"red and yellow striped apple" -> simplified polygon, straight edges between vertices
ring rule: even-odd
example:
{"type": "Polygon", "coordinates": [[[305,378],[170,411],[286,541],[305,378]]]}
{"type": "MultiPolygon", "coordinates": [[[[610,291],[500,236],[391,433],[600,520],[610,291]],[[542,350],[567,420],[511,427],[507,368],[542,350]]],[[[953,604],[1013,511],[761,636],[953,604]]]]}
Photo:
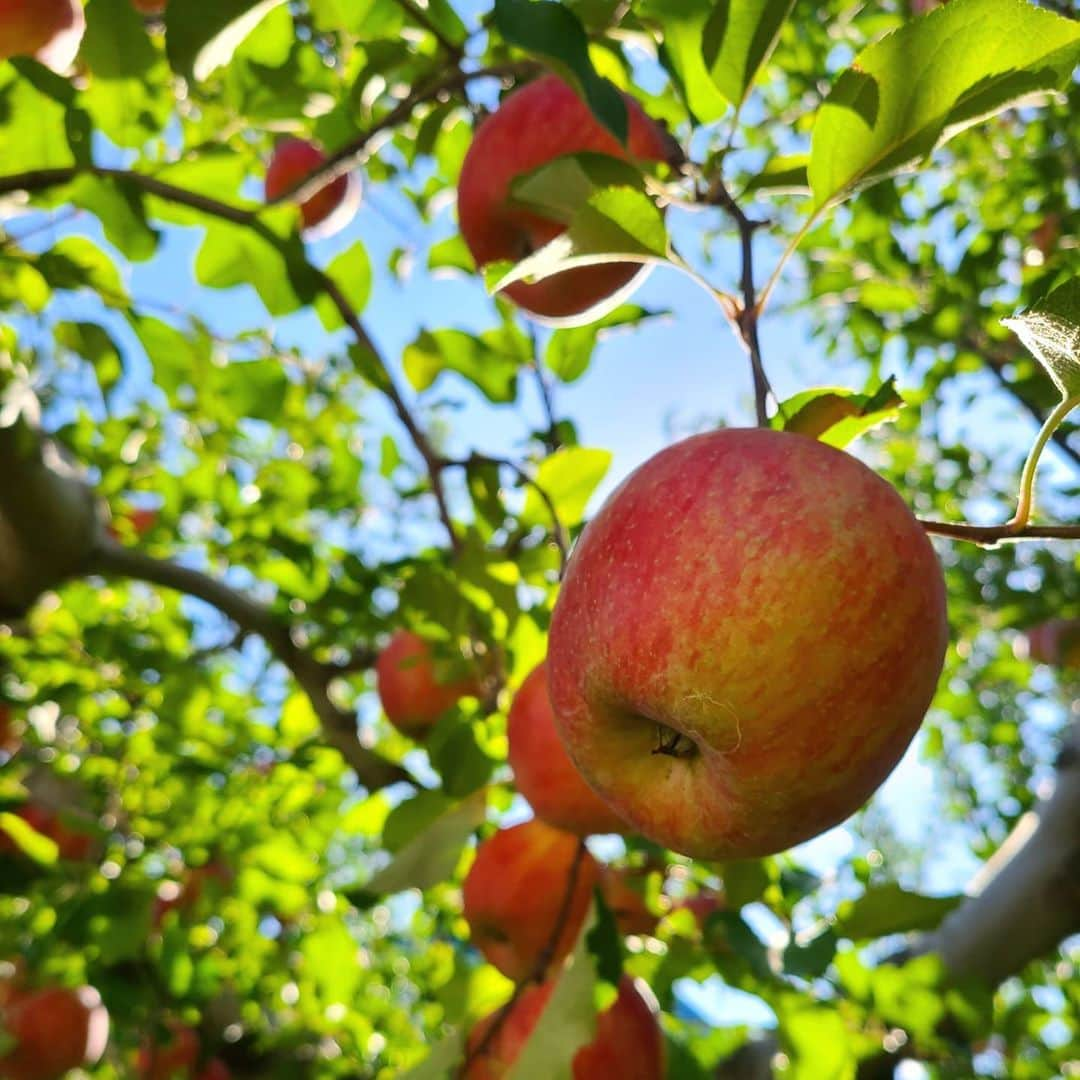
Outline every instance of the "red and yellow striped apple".
{"type": "Polygon", "coordinates": [[[755,429],[718,431],[689,438],[658,453],[627,478],[585,529],[573,553],[554,612],[547,655],[551,697],[564,745],[589,783],[636,831],[683,854],[708,859],[755,857],[783,850],[841,822],[864,803],[896,765],[926,714],[942,668],[947,632],[944,577],[925,532],[893,487],[854,457],[802,435],[755,429]]]}
{"type": "Polygon", "coordinates": [[[624,831],[627,825],[588,786],[564,749],[557,731],[548,692],[545,664],[541,663],[526,678],[514,697],[508,716],[508,756],[518,790],[528,801],[536,815],[555,827],[580,835],[615,833],[624,831]]]}
{"type": "MultiPolygon", "coordinates": [[[[566,223],[543,216],[514,202],[511,188],[517,179],[563,155],[586,152],[602,153],[625,160],[633,158],[653,162],[671,160],[673,143],[663,128],[648,117],[635,101],[625,94],[630,130],[625,147],[599,122],[573,88],[555,75],[547,75],[514,92],[479,126],[463,162],[458,187],[458,211],[462,235],[478,266],[501,260],[519,261],[565,231],[566,223]]],[[[568,323],[608,299],[614,306],[640,281],[641,265],[622,262],[580,267],[560,273],[533,284],[518,282],[506,288],[505,294],[526,311],[549,320],[568,323]]]]}

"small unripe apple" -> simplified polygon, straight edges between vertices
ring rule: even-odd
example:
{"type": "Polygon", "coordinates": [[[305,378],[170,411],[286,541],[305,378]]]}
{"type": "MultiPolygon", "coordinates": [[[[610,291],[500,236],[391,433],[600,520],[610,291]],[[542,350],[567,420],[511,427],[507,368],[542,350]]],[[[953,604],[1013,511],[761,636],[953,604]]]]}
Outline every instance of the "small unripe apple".
{"type": "Polygon", "coordinates": [[[535,819],[497,832],[480,844],[463,886],[463,914],[470,927],[472,942],[491,963],[510,979],[519,980],[531,975],[555,928],[568,889],[571,872],[577,860],[577,872],[562,931],[549,961],[557,966],[570,952],[585,918],[599,874],[598,864],[588,852],[578,859],[578,838],[535,819]]]}
{"type": "MultiPolygon", "coordinates": [[[[512,93],[478,128],[463,163],[458,186],[458,211],[462,235],[478,266],[501,260],[519,261],[565,231],[565,224],[514,203],[511,187],[518,178],[563,155],[585,152],[602,153],[625,160],[633,158],[651,162],[671,160],[673,145],[665,129],[650,119],[633,99],[624,94],[629,120],[629,140],[624,147],[596,118],[575,91],[560,78],[549,74],[512,93]]],[[[622,262],[595,265],[568,270],[530,285],[519,281],[504,292],[528,313],[567,325],[605,300],[619,302],[643,271],[640,265],[622,262]]]]}
{"type": "Polygon", "coordinates": [[[400,630],[395,632],[379,656],[375,665],[377,689],[384,710],[391,723],[405,734],[415,738],[427,732],[443,714],[453,707],[461,698],[476,693],[478,689],[475,679],[451,679],[435,659],[427,642],[412,631],[400,630]]]}
{"type": "MultiPolygon", "coordinates": [[[[575,1053],[572,1064],[572,1080],[662,1080],[665,1073],[665,1053],[663,1036],[653,1009],[627,976],[620,983],[617,997],[611,1006],[597,1016],[595,1038],[575,1053]]],[[[482,1053],[471,1058],[464,1080],[497,1080],[508,1076],[542,1014],[555,987],[555,980],[549,981],[524,989],[482,1053]]],[[[498,1012],[480,1021],[470,1033],[467,1044],[469,1051],[475,1051],[483,1042],[498,1012]]]]}
{"type": "Polygon", "coordinates": [[[570,560],[554,612],[549,640],[548,673],[551,697],[563,742],[589,784],[639,833],[680,853],[705,860],[756,857],[784,850],[839,823],[863,804],[898,763],[925,715],[942,669],[948,633],[943,575],[927,535],[893,487],[854,457],[800,434],[729,429],[692,437],[658,453],[628,477],[584,529],[570,560]]]}
{"type": "Polygon", "coordinates": [[[627,826],[588,786],[564,749],[557,731],[549,697],[545,664],[541,663],[525,679],[514,698],[508,716],[508,756],[518,790],[528,801],[536,815],[555,827],[580,835],[615,833],[626,830],[627,826]]]}
{"type": "Polygon", "coordinates": [[[30,56],[57,72],[64,72],[75,60],[85,29],[85,18],[81,0],[0,0],[0,61],[17,56],[30,56]]]}
{"type": "MultiPolygon", "coordinates": [[[[323,151],[309,140],[287,136],[277,142],[267,167],[265,182],[265,195],[267,200],[273,200],[323,166],[327,159],[323,151]]],[[[304,230],[312,230],[319,226],[318,236],[327,236],[343,227],[356,211],[356,199],[354,185],[349,176],[340,176],[333,180],[300,206],[304,230]]]]}
{"type": "Polygon", "coordinates": [[[103,1054],[108,1040],[109,1016],[97,991],[89,986],[75,989],[53,987],[27,991],[15,989],[0,1009],[0,1030],[16,1044],[0,1058],[0,1076],[7,1080],[61,1080],[68,1072],[81,1066],[94,1064],[103,1054]]]}

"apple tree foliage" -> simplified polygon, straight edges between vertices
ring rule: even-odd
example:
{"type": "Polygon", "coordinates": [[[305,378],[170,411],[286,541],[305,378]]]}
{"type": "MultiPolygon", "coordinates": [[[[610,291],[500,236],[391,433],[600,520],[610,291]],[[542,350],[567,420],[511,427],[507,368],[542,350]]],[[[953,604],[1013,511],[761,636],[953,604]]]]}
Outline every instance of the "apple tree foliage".
{"type": "MultiPolygon", "coordinates": [[[[138,1046],[171,1019],[196,1028],[237,1077],[442,1077],[460,1067],[462,1033],[513,990],[469,945],[459,890],[475,846],[516,803],[505,759],[508,694],[541,659],[563,551],[580,529],[611,458],[560,411],[560,389],[617,360],[620,341],[647,332],[661,357],[679,330],[633,302],[578,329],[539,329],[484,289],[614,252],[684,277],[687,307],[713,305],[722,355],[749,351],[745,400],[714,405],[704,425],[765,421],[856,447],[928,521],[964,524],[938,543],[949,585],[952,647],[921,742],[925,836],[912,842],[874,802],[851,823],[852,847],[824,873],[789,853],[738,865],[697,864],[633,838],[602,851],[611,862],[640,869],[648,904],[709,888],[726,900],[700,929],[683,913],[664,917],[654,935],[619,938],[604,905],[517,1076],[559,1076],[588,1030],[579,1014],[621,969],[647,980],[661,1006],[672,1077],[703,1078],[762,1044],[778,1074],[808,1080],[886,1075],[907,1057],[936,1077],[1050,1078],[1080,1068],[1080,955],[1067,938],[1009,970],[952,979],[935,953],[906,956],[904,935],[933,932],[962,899],[954,859],[987,860],[1054,782],[1058,747],[1076,713],[1076,672],[1033,663],[1016,645],[1025,628],[1080,613],[1080,549],[1067,527],[1080,509],[1080,434],[1068,414],[1080,391],[1080,21],[1070,2],[714,0],[312,0],[170,4],[163,18],[140,16],[126,0],[87,0],[87,32],[74,72],[62,77],[25,58],[0,63],[0,488],[0,691],[21,745],[0,753],[0,810],[44,795],[95,842],[89,859],[61,858],[53,841],[0,815],[0,957],[46,979],[96,985],[113,1016],[110,1048],[93,1077],[130,1077],[138,1046]],[[548,66],[574,81],[598,117],[617,134],[627,119],[611,84],[631,91],[685,148],[684,170],[628,179],[567,158],[529,178],[521,196],[562,213],[569,231],[523,264],[475,269],[455,229],[452,193],[472,129],[501,92],[548,66]],[[365,197],[404,237],[386,259],[369,256],[361,230],[347,246],[306,243],[290,200],[263,207],[261,181],[276,136],[313,137],[361,178],[365,197]],[[485,671],[485,692],[444,718],[421,750],[381,718],[370,668],[380,644],[404,625],[485,671]],[[101,556],[96,519],[51,494],[35,498],[33,460],[88,481],[112,518],[113,555],[101,556]],[[798,358],[768,347],[784,319],[810,333],[837,372],[827,388],[808,383],[798,358]],[[702,1019],[686,1002],[688,980],[751,994],[759,1011],[702,1019]],[[440,289],[474,290],[487,314],[482,325],[429,318],[421,306],[440,289]],[[1028,494],[1042,443],[1035,515],[1016,524],[1049,536],[1014,544],[1004,523],[1028,494]],[[476,416],[522,432],[502,459],[480,452],[476,416]],[[208,863],[216,867],[192,902],[161,905],[208,863]]],[[[1060,902],[1079,911],[1075,859],[1060,902]]]]}

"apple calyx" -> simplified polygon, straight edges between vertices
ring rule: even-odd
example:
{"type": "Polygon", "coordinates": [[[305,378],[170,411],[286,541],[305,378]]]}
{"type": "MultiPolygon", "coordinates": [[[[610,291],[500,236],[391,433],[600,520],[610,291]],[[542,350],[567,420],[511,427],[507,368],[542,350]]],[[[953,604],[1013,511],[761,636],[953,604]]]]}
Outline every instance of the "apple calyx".
{"type": "Polygon", "coordinates": [[[654,755],[663,755],[676,758],[687,759],[697,756],[699,752],[697,744],[686,735],[662,723],[656,722],[656,744],[651,752],[654,755]]]}

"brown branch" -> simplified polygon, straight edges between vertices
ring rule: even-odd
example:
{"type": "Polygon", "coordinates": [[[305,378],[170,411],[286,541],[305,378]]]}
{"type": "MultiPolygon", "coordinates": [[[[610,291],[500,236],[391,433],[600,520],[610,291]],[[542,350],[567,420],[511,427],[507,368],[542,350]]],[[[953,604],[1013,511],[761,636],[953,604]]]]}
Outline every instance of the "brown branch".
{"type": "Polygon", "coordinates": [[[920,523],[928,533],[973,543],[980,546],[991,547],[1004,543],[1026,541],[1060,539],[1069,540],[1080,539],[1080,525],[1027,525],[1021,528],[1006,524],[991,526],[981,526],[964,523],[955,523],[928,521],[920,519],[920,523]]]}
{"type": "Polygon", "coordinates": [[[420,786],[408,771],[361,745],[357,738],[355,717],[336,706],[330,697],[330,683],[341,673],[332,666],[321,663],[294,642],[290,628],[269,609],[221,582],[197,570],[153,557],[105,538],[95,550],[85,571],[108,577],[124,577],[166,587],[200,599],[215,608],[231,620],[243,631],[261,637],[278,660],[289,670],[309,699],[321,723],[326,742],[338,749],[363,785],[373,791],[398,782],[406,782],[420,786]]]}
{"type": "Polygon", "coordinates": [[[525,989],[531,985],[543,981],[554,957],[571,909],[577,882],[582,864],[587,854],[586,842],[583,838],[578,845],[568,873],[566,887],[550,934],[528,975],[516,985],[510,998],[501,1008],[477,1045],[465,1056],[457,1075],[464,1076],[472,1062],[480,1058],[490,1047],[506,1022],[525,989]]]}
{"type": "MultiPolygon", "coordinates": [[[[254,212],[168,184],[146,174],[114,169],[78,166],[59,169],[37,170],[0,178],[0,194],[15,191],[38,191],[66,183],[83,172],[131,184],[154,195],[197,209],[207,214],[254,230],[274,244],[281,242],[263,226],[254,212]]],[[[428,471],[440,516],[455,550],[459,549],[460,541],[454,528],[437,466],[438,459],[427,437],[413,416],[387,364],[343,292],[328,275],[309,264],[323,291],[333,303],[361,347],[369,352],[380,369],[381,388],[390,400],[396,414],[410,436],[428,471]]]]}
{"type": "Polygon", "coordinates": [[[420,26],[433,36],[452,59],[457,62],[463,54],[463,47],[449,39],[426,13],[410,0],[394,0],[398,5],[413,22],[420,26]]]}
{"type": "Polygon", "coordinates": [[[450,73],[438,76],[416,88],[378,120],[330,155],[322,166],[303,180],[266,203],[272,205],[286,201],[302,203],[314,196],[335,179],[348,173],[361,164],[367,156],[369,145],[377,134],[396,126],[409,118],[418,105],[434,100],[443,100],[453,93],[461,90],[473,81],[483,78],[497,78],[503,80],[535,74],[541,66],[532,61],[520,61],[476,69],[467,73],[455,68],[450,73]]]}

